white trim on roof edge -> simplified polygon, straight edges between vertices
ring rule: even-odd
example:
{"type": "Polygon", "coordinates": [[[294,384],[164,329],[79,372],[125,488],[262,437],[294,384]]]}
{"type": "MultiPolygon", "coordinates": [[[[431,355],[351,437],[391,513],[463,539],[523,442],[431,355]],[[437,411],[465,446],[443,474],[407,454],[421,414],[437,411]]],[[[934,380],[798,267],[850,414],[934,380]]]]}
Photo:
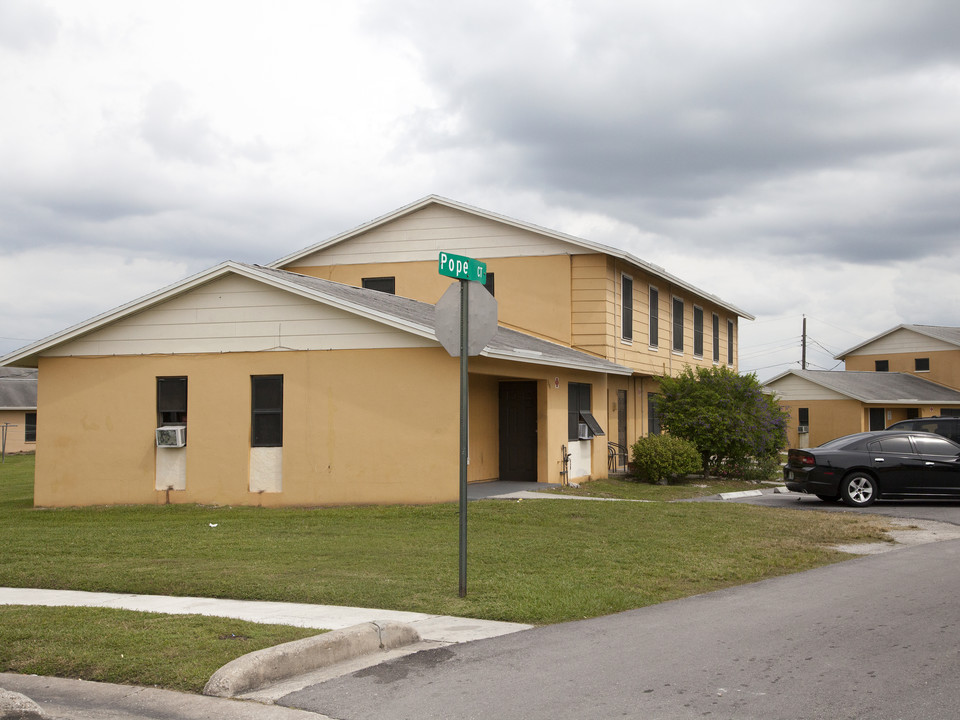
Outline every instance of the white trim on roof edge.
{"type": "Polygon", "coordinates": [[[960,343],[951,340],[926,331],[922,328],[934,327],[948,329],[956,329],[955,326],[930,326],[911,324],[900,324],[895,327],[881,333],[846,350],[835,356],[834,359],[838,360],[842,360],[848,355],[880,339],[900,330],[906,329],[929,338],[950,344],[960,346],[960,343]]]}
{"type": "Polygon", "coordinates": [[[625,251],[489,211],[436,195],[429,195],[416,201],[347,231],[268,263],[265,267],[280,269],[285,265],[369,231],[377,227],[433,204],[441,205],[552,238],[624,260],[687,291],[709,300],[740,317],[754,321],[754,316],[721,299],[694,286],[669,273],[663,268],[643,260],[625,251]]]}
{"type": "MultiPolygon", "coordinates": [[[[155,306],[229,274],[235,274],[351,313],[430,340],[437,340],[434,329],[387,313],[382,313],[296,282],[277,277],[273,272],[260,272],[256,266],[230,261],[226,261],[213,267],[159,290],[101,314],[6,355],[0,358],[0,366],[16,363],[36,363],[39,354],[53,347],[70,342],[124,318],[155,306]]],[[[555,367],[561,367],[601,373],[632,375],[632,369],[612,363],[610,368],[602,369],[575,362],[551,357],[542,358],[508,350],[487,348],[481,354],[490,358],[555,367]]],[[[559,346],[577,352],[582,352],[565,346],[559,346]]]]}

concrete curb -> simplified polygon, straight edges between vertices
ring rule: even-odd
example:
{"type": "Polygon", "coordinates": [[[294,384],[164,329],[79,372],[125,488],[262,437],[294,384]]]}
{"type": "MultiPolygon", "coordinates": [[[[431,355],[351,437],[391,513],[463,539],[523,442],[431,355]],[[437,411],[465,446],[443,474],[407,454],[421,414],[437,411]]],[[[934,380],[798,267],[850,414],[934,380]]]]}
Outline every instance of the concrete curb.
{"type": "Polygon", "coordinates": [[[230,698],[262,688],[267,685],[377,651],[391,649],[419,642],[421,636],[407,623],[373,621],[253,652],[236,659],[221,668],[210,678],[203,691],[203,695],[230,698]]]}
{"type": "Polygon", "coordinates": [[[764,493],[758,489],[756,490],[751,490],[734,492],[720,493],[720,498],[726,500],[739,498],[760,496],[764,493]]]}
{"type": "Polygon", "coordinates": [[[0,688],[0,720],[45,720],[47,716],[43,712],[39,705],[25,695],[0,688]]]}

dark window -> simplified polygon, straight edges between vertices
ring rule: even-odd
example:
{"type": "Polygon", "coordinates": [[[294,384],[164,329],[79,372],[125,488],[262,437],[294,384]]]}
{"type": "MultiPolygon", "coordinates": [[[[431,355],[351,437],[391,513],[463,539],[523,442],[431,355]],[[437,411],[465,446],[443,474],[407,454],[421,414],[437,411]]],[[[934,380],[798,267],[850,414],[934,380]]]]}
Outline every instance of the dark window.
{"type": "Polygon", "coordinates": [[[282,447],[283,433],[283,375],[271,375],[269,376],[252,376],[252,422],[251,443],[252,447],[282,447]]]}
{"type": "Polygon", "coordinates": [[[648,435],[657,435],[661,434],[660,418],[657,406],[658,399],[658,395],[654,393],[648,393],[648,435]]]}
{"type": "Polygon", "coordinates": [[[956,457],[957,453],[956,447],[945,439],[937,437],[928,437],[914,436],[914,442],[916,443],[919,454],[924,455],[938,455],[956,457]]]}
{"type": "Polygon", "coordinates": [[[603,431],[591,412],[591,397],[592,385],[583,383],[568,383],[568,439],[572,441],[580,439],[580,423],[586,424],[588,437],[603,436],[603,431]]]}
{"type": "Polygon", "coordinates": [[[915,371],[920,372],[925,372],[930,370],[929,358],[915,358],[915,371]]]}
{"type": "Polygon", "coordinates": [[[684,348],[684,337],[683,339],[684,320],[683,316],[684,312],[684,300],[675,297],[673,300],[673,317],[672,321],[673,327],[673,337],[672,346],[674,351],[682,353],[684,348]]]}
{"type": "Polygon", "coordinates": [[[632,278],[626,275],[621,276],[622,313],[621,317],[622,323],[622,340],[632,341],[633,337],[633,282],[632,278]]]}
{"type": "Polygon", "coordinates": [[[712,314],[712,352],[713,362],[719,363],[720,359],[720,351],[719,334],[720,330],[719,317],[717,314],[712,314]]]}
{"type": "Polygon", "coordinates": [[[25,412],[25,442],[36,442],[36,434],[37,412],[25,412]]]}
{"type": "Polygon", "coordinates": [[[960,409],[956,408],[940,408],[940,415],[946,417],[960,417],[960,409]]]}
{"type": "Polygon", "coordinates": [[[869,428],[871,431],[878,430],[884,430],[886,426],[885,423],[885,410],[882,408],[869,408],[869,428]]]}
{"type": "Polygon", "coordinates": [[[803,426],[809,426],[809,408],[798,408],[798,425],[803,426]]]}
{"type": "Polygon", "coordinates": [[[486,272],[486,281],[484,286],[492,296],[495,296],[495,282],[494,273],[490,272],[486,272]]]}
{"type": "Polygon", "coordinates": [[[889,371],[889,360],[876,360],[875,363],[875,371],[880,372],[885,372],[889,371]]]}
{"type": "Polygon", "coordinates": [[[649,289],[649,346],[656,348],[659,344],[659,332],[658,328],[659,300],[657,288],[651,286],[649,289]]]}
{"type": "Polygon", "coordinates": [[[694,354],[697,358],[703,356],[704,343],[703,330],[703,309],[694,305],[694,354]]]}
{"type": "Polygon", "coordinates": [[[728,341],[727,356],[727,364],[731,366],[734,364],[734,323],[732,320],[728,320],[727,325],[727,337],[728,341]]]}
{"type": "Polygon", "coordinates": [[[899,437],[883,438],[869,445],[872,452],[879,452],[909,454],[915,454],[909,438],[904,436],[897,436],[899,437]]]}
{"type": "Polygon", "coordinates": [[[918,408],[908,408],[906,412],[907,415],[907,419],[915,419],[920,417],[919,410],[918,408]]]}
{"type": "Polygon", "coordinates": [[[362,288],[374,290],[391,294],[395,294],[395,277],[371,277],[371,278],[362,278],[362,288]]]}
{"type": "Polygon", "coordinates": [[[168,425],[185,424],[187,420],[187,377],[157,377],[157,409],[159,426],[168,425]]]}

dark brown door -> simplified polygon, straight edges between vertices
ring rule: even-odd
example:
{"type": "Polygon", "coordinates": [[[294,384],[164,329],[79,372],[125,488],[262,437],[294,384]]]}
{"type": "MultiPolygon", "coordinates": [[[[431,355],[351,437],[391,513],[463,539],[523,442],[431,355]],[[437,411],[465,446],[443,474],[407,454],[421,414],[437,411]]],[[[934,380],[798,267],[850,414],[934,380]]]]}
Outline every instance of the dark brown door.
{"type": "Polygon", "coordinates": [[[537,382],[500,382],[499,387],[499,479],[505,481],[537,481],[537,382]]]}
{"type": "Polygon", "coordinates": [[[627,445],[627,391],[622,389],[617,389],[617,396],[618,424],[618,443],[622,448],[626,449],[627,445]]]}

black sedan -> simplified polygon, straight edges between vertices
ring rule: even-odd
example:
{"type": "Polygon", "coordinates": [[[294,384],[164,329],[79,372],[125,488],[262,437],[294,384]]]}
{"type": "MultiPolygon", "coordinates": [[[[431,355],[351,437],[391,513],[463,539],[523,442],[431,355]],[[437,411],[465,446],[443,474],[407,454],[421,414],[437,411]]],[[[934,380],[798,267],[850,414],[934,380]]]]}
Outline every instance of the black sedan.
{"type": "Polygon", "coordinates": [[[789,449],[787,463],[783,469],[785,483],[788,490],[815,495],[825,501],[841,500],[852,507],[867,507],[879,498],[898,497],[936,498],[941,497],[960,497],[960,445],[944,437],[926,432],[892,432],[888,430],[858,433],[833,440],[811,449],[789,449]]]}

